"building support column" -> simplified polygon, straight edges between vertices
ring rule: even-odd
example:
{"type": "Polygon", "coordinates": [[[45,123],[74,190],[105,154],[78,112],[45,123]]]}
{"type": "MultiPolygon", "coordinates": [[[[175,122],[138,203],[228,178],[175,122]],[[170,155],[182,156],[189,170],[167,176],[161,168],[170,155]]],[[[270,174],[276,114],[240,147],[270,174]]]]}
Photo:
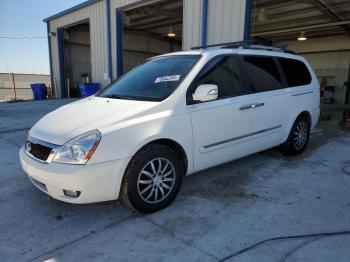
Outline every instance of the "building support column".
{"type": "Polygon", "coordinates": [[[245,16],[244,27],[244,41],[250,41],[251,33],[251,20],[253,4],[252,3],[253,0],[246,0],[245,16]]]}
{"type": "Polygon", "coordinates": [[[202,0],[202,4],[201,23],[201,46],[206,46],[207,44],[207,31],[208,13],[208,0],[202,0]]]}
{"type": "Polygon", "coordinates": [[[110,8],[110,0],[105,0],[106,6],[106,23],[107,47],[107,51],[108,69],[108,84],[112,81],[113,77],[112,68],[112,59],[111,40],[111,27],[110,8]]]}

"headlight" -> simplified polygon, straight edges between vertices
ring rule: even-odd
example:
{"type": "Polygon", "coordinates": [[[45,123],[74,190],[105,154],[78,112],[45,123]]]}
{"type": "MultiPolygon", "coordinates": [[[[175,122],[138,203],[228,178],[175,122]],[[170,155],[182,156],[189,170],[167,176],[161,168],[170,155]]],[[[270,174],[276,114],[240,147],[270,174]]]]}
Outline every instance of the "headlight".
{"type": "Polygon", "coordinates": [[[93,154],[97,147],[101,139],[101,135],[99,131],[95,130],[81,135],[69,141],[61,147],[54,157],[53,161],[56,162],[74,164],[85,164],[90,158],[93,154]]]}

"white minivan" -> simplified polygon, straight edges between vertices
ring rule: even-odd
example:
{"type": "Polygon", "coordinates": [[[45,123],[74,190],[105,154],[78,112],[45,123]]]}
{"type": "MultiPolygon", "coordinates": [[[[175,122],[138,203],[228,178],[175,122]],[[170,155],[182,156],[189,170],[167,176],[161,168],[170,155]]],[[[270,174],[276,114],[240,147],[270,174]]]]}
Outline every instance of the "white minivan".
{"type": "Polygon", "coordinates": [[[30,129],[27,142],[21,149],[19,154],[22,167],[37,188],[56,199],[72,203],[88,203],[120,199],[125,205],[143,213],[153,212],[168,206],[175,198],[180,188],[183,176],[270,148],[280,146],[284,154],[293,155],[302,153],[307,146],[311,129],[316,125],[320,112],[319,105],[320,101],[318,80],[310,65],[304,58],[281,49],[261,46],[228,44],[219,46],[161,55],[147,60],[96,94],[61,107],[43,117],[30,129]]]}

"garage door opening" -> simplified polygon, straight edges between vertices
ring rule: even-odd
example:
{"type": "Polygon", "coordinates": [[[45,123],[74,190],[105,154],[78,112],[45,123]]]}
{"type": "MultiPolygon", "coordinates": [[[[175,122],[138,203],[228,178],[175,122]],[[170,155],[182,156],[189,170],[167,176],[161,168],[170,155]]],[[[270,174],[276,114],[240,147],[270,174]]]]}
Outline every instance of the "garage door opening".
{"type": "Polygon", "coordinates": [[[319,80],[322,95],[321,102],[327,104],[340,104],[349,103],[350,51],[350,40],[349,36],[350,32],[350,5],[349,1],[340,1],[324,0],[306,1],[254,0],[252,16],[251,40],[257,43],[287,46],[287,48],[306,58],[311,64],[319,80]]]}
{"type": "Polygon", "coordinates": [[[183,0],[164,0],[124,10],[122,20],[123,18],[123,46],[122,50],[123,62],[123,73],[127,72],[144,60],[150,57],[166,53],[178,51],[182,50],[183,13],[183,0]]]}
{"type": "Polygon", "coordinates": [[[66,97],[80,97],[79,86],[80,83],[87,83],[91,82],[91,56],[90,33],[89,21],[88,20],[81,23],[63,29],[63,43],[64,63],[65,89],[66,93],[63,95],[66,97]]]}

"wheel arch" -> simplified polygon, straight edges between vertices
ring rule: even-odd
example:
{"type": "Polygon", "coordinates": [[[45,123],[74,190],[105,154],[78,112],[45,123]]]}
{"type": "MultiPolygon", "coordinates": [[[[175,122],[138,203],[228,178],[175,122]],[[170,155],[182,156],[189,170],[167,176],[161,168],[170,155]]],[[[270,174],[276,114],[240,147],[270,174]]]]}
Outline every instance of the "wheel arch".
{"type": "MultiPolygon", "coordinates": [[[[184,175],[186,175],[188,170],[188,160],[187,155],[185,150],[179,143],[174,140],[167,138],[160,138],[162,139],[157,139],[150,142],[143,146],[146,146],[150,144],[159,144],[164,145],[172,149],[175,153],[181,162],[183,166],[182,166],[184,173],[184,175]]],[[[140,151],[142,149],[141,147],[140,151]]]]}
{"type": "Polygon", "coordinates": [[[312,115],[310,111],[306,109],[299,111],[290,118],[290,120],[288,124],[288,128],[286,128],[283,141],[287,140],[288,137],[290,133],[292,127],[298,117],[303,116],[307,119],[310,126],[311,126],[312,122],[312,115]]]}
{"type": "MultiPolygon", "coordinates": [[[[129,159],[125,166],[125,168],[123,174],[120,179],[118,188],[119,188],[118,192],[117,193],[117,199],[121,199],[121,194],[126,193],[122,191],[122,188],[123,182],[125,178],[125,174],[130,164],[130,163],[134,156],[144,148],[149,145],[153,144],[157,144],[164,145],[172,149],[179,158],[180,159],[183,166],[182,166],[184,173],[182,174],[186,175],[188,170],[188,160],[186,152],[183,146],[175,140],[167,138],[158,138],[156,139],[152,139],[152,140],[145,143],[141,146],[139,148],[129,159]]],[[[125,203],[130,207],[131,207],[131,203],[125,203]]]]}
{"type": "Polygon", "coordinates": [[[140,151],[145,147],[151,144],[158,144],[166,146],[172,149],[175,153],[183,165],[182,168],[183,166],[184,175],[186,175],[188,170],[188,156],[185,149],[184,148],[181,144],[173,139],[167,138],[153,138],[153,139],[145,143],[136,150],[136,152],[132,155],[131,159],[140,151]]]}

